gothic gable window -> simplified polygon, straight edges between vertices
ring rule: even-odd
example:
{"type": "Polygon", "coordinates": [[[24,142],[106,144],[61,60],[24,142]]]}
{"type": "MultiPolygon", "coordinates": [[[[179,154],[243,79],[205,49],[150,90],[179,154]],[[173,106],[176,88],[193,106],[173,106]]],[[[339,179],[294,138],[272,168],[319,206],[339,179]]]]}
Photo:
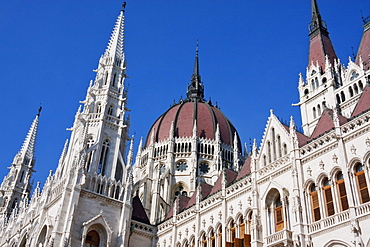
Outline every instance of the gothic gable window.
{"type": "Polygon", "coordinates": [[[108,140],[105,140],[102,146],[102,148],[99,163],[98,168],[98,172],[96,173],[103,175],[104,177],[105,173],[105,170],[107,162],[107,160],[109,152],[109,145],[110,145],[108,140]]]}
{"type": "Polygon", "coordinates": [[[188,167],[187,163],[185,162],[187,161],[178,161],[180,162],[176,163],[176,170],[182,172],[186,171],[188,167]]]}
{"type": "Polygon", "coordinates": [[[175,198],[174,199],[179,196],[181,195],[184,196],[188,196],[187,189],[185,188],[185,184],[184,186],[181,182],[179,183],[176,185],[175,184],[174,194],[175,198]]]}
{"type": "Polygon", "coordinates": [[[338,193],[340,203],[340,207],[341,211],[347,210],[349,208],[348,201],[347,197],[345,184],[342,172],[339,172],[336,177],[337,181],[336,181],[338,193]]]}
{"type": "Polygon", "coordinates": [[[320,210],[320,206],[319,201],[318,192],[315,185],[313,183],[310,188],[311,205],[313,216],[313,221],[317,221],[321,219],[320,210]]]}
{"type": "Polygon", "coordinates": [[[355,167],[355,173],[357,185],[358,190],[360,198],[360,204],[365,203],[370,201],[369,192],[364,170],[363,171],[363,166],[361,163],[357,163],[355,167]]]}

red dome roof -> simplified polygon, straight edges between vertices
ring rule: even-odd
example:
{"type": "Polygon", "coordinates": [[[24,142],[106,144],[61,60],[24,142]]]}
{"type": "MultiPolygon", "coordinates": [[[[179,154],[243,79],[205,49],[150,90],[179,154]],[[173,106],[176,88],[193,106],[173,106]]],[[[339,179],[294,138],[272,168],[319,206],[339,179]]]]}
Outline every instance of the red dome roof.
{"type": "MultiPolygon", "coordinates": [[[[211,105],[203,100],[197,100],[193,101],[185,101],[173,106],[158,118],[150,129],[145,146],[149,146],[152,134],[154,133],[154,141],[159,142],[169,138],[172,122],[174,122],[174,129],[175,137],[192,137],[194,120],[196,120],[197,126],[197,137],[208,139],[215,139],[215,134],[218,123],[219,126],[221,142],[233,146],[234,133],[237,131],[232,124],[217,107],[211,105]]],[[[241,149],[239,135],[237,134],[239,151],[241,149]]]]}

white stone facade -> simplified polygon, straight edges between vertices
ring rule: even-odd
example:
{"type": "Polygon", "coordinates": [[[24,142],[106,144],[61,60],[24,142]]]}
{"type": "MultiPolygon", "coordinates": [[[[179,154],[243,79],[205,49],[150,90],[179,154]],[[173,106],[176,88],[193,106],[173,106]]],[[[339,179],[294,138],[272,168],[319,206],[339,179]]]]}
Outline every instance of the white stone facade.
{"type": "MultiPolygon", "coordinates": [[[[145,146],[141,140],[135,162],[133,162],[133,140],[128,136],[129,119],[125,117],[127,92],[125,88],[126,66],[123,50],[124,24],[124,8],[118,16],[107,50],[100,58],[95,79],[89,85],[82,109],[77,111],[71,131],[70,141],[65,144],[56,172],[49,175],[42,190],[39,183],[31,196],[29,179],[33,173],[35,140],[38,126],[38,113],[22,146],[0,188],[0,246],[127,246],[174,247],[197,246],[225,247],[232,246],[266,247],[281,246],[307,247],[370,246],[370,198],[369,194],[370,174],[370,104],[370,71],[363,61],[350,61],[346,67],[337,58],[333,65],[326,55],[324,68],[315,62],[308,65],[306,79],[300,76],[298,88],[304,133],[298,133],[292,117],[289,126],[282,124],[271,110],[260,147],[255,141],[251,152],[243,156],[236,131],[228,133],[231,141],[225,142],[224,125],[213,122],[211,138],[199,136],[200,123],[195,117],[190,126],[192,133],[188,136],[181,136],[175,131],[181,118],[166,124],[167,130],[162,139],[155,135],[155,124],[145,146]],[[129,151],[125,149],[126,143],[131,140],[129,151]]],[[[200,80],[197,56],[194,73],[188,89],[188,98],[177,107],[183,107],[186,102],[194,103],[194,107],[214,108],[203,100],[203,87],[200,80]]],[[[365,25],[365,33],[370,25],[369,20],[365,25]]]]}

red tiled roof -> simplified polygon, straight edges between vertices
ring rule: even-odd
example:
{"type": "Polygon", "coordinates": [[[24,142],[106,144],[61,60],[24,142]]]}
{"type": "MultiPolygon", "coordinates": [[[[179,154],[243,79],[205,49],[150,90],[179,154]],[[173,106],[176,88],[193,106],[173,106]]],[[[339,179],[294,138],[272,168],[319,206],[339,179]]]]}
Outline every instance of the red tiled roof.
{"type": "Polygon", "coordinates": [[[137,221],[142,222],[140,223],[150,224],[150,222],[148,218],[144,208],[138,196],[136,196],[133,198],[132,207],[132,214],[131,219],[137,221]]]}
{"type": "MultiPolygon", "coordinates": [[[[221,190],[222,188],[222,181],[224,176],[224,172],[222,170],[221,173],[216,181],[214,186],[211,191],[210,194],[211,195],[221,190]]],[[[233,182],[236,178],[238,174],[237,172],[227,169],[225,169],[226,175],[226,180],[227,182],[226,186],[227,186],[233,182]]]]}
{"type": "Polygon", "coordinates": [[[252,161],[251,156],[248,156],[243,165],[235,180],[238,180],[246,176],[251,173],[251,166],[250,168],[251,161],[251,159],[252,161]]]}
{"type": "MultiPolygon", "coordinates": [[[[178,212],[180,212],[184,210],[185,209],[189,202],[190,198],[182,195],[181,195],[176,198],[178,207],[178,212]]],[[[170,209],[170,210],[167,215],[165,219],[167,220],[168,219],[172,217],[174,213],[174,208],[176,204],[176,202],[174,202],[170,209]]]]}
{"type": "Polygon", "coordinates": [[[361,57],[364,64],[365,70],[369,70],[370,68],[370,56],[369,58],[370,52],[370,28],[367,28],[370,26],[370,22],[367,22],[364,26],[365,29],[363,34],[361,42],[359,48],[356,58],[356,63],[359,64],[360,60],[359,58],[361,57]]]}
{"type": "MultiPolygon", "coordinates": [[[[317,125],[316,126],[310,138],[310,140],[314,139],[318,137],[328,131],[329,131],[334,128],[333,115],[333,110],[327,109],[325,109],[322,114],[317,125]]],[[[349,121],[345,118],[345,117],[339,114],[338,113],[339,122],[340,126],[349,121]]]]}
{"type": "Polygon", "coordinates": [[[364,91],[363,91],[361,96],[353,112],[352,113],[351,117],[352,117],[356,116],[369,109],[370,109],[370,86],[366,85],[368,86],[365,86],[364,91]]]}
{"type": "Polygon", "coordinates": [[[332,65],[334,64],[334,61],[337,57],[334,49],[330,39],[327,33],[318,32],[320,33],[314,37],[310,40],[309,57],[309,62],[308,66],[310,66],[312,62],[315,66],[317,61],[319,65],[322,69],[325,69],[325,56],[327,55],[332,65]]]}
{"type": "MultiPolygon", "coordinates": [[[[210,185],[206,183],[201,183],[197,186],[200,187],[201,187],[201,200],[207,197],[210,193],[213,187],[213,186],[210,185]]],[[[188,203],[186,207],[186,208],[190,208],[192,206],[196,204],[196,199],[198,192],[198,188],[193,194],[188,203]]]]}

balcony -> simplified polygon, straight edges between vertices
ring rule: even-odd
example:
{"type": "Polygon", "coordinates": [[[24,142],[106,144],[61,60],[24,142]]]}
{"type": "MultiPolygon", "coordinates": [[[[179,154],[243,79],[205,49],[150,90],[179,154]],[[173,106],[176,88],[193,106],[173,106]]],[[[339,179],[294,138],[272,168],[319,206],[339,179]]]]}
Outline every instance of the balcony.
{"type": "Polygon", "coordinates": [[[266,236],[266,241],[267,245],[265,246],[274,247],[293,246],[293,232],[289,230],[285,229],[271,235],[267,237],[266,236]]]}

